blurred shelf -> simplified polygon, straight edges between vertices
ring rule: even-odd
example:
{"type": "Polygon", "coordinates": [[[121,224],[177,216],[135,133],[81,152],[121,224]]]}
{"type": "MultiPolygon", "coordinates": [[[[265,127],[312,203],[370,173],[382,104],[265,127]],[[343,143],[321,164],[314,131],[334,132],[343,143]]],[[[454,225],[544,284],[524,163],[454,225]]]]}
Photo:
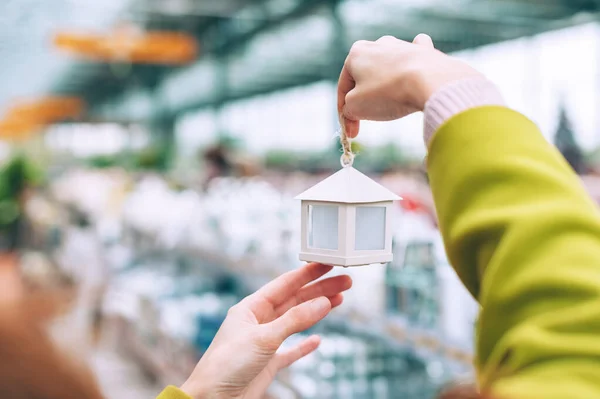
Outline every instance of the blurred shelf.
{"type": "MultiPolygon", "coordinates": [[[[374,317],[368,314],[352,311],[338,317],[333,315],[324,321],[328,325],[343,325],[354,331],[363,330],[389,337],[400,345],[414,346],[419,353],[433,356],[441,355],[464,368],[472,368],[472,353],[465,348],[445,340],[439,333],[434,330],[413,327],[399,318],[382,316],[374,317]]],[[[217,264],[223,267],[223,271],[230,273],[242,282],[248,293],[254,292],[267,283],[281,274],[280,268],[273,264],[274,260],[270,262],[260,258],[252,256],[245,257],[235,260],[213,250],[209,249],[187,247],[177,249],[178,253],[192,258],[205,260],[210,264],[217,264]]],[[[196,269],[193,274],[203,275],[206,271],[214,274],[214,270],[196,269]]],[[[143,256],[157,256],[162,250],[155,250],[144,254],[143,256]]]]}

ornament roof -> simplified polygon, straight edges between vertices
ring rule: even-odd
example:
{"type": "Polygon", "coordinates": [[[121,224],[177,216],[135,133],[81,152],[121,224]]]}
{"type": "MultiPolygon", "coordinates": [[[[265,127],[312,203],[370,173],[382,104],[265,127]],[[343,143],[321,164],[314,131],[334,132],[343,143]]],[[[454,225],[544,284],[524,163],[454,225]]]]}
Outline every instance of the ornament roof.
{"type": "Polygon", "coordinates": [[[395,194],[357,170],[352,167],[345,167],[307,190],[296,197],[296,199],[328,202],[349,203],[370,203],[386,201],[400,200],[401,198],[395,194]]]}

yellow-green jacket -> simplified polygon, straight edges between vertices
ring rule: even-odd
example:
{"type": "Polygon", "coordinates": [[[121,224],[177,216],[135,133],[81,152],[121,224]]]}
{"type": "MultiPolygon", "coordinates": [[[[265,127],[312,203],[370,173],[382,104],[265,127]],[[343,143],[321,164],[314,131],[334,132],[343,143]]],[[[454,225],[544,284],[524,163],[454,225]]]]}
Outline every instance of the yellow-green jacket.
{"type": "MultiPolygon", "coordinates": [[[[600,213],[583,188],[579,180],[560,155],[542,136],[536,126],[522,115],[503,107],[480,107],[458,114],[442,125],[429,144],[428,169],[442,233],[449,258],[461,279],[483,307],[477,327],[476,366],[480,386],[500,399],[600,399],[600,213]]],[[[186,395],[170,387],[158,399],[189,399],[186,395]]]]}
{"type": "Polygon", "coordinates": [[[534,124],[518,113],[502,107],[481,107],[456,115],[440,128],[430,143],[428,168],[442,233],[450,261],[469,290],[480,302],[482,309],[477,329],[476,366],[481,387],[492,392],[494,397],[513,399],[585,399],[600,398],[600,214],[577,177],[560,155],[542,136],[534,124]]]}
{"type": "Polygon", "coordinates": [[[159,395],[157,399],[192,399],[192,398],[176,387],[172,386],[169,386],[159,395]]]}

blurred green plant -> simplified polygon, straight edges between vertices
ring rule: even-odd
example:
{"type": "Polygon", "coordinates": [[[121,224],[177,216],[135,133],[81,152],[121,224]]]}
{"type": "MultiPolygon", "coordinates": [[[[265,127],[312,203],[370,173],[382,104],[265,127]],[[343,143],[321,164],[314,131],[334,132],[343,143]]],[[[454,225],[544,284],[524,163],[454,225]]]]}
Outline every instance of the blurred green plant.
{"type": "Polygon", "coordinates": [[[0,170],[0,200],[7,199],[18,199],[27,187],[39,184],[43,181],[43,172],[29,159],[24,155],[19,153],[12,157],[0,170]]]}
{"type": "Polygon", "coordinates": [[[117,156],[106,156],[99,156],[91,157],[88,161],[88,165],[93,168],[103,169],[104,168],[109,168],[117,166],[120,166],[120,161],[117,156]]]}
{"type": "Polygon", "coordinates": [[[87,161],[87,165],[93,168],[107,168],[118,167],[129,168],[135,170],[151,170],[166,171],[169,165],[170,155],[167,147],[161,146],[151,146],[143,149],[139,151],[126,154],[107,155],[91,157],[87,161]]]}
{"type": "Polygon", "coordinates": [[[141,151],[135,156],[133,164],[135,168],[145,170],[155,170],[164,171],[168,168],[170,156],[170,154],[167,148],[163,146],[161,147],[156,146],[146,148],[141,151]]]}
{"type": "Polygon", "coordinates": [[[6,226],[16,221],[20,214],[21,214],[18,202],[16,200],[5,198],[0,199],[0,226],[6,226]]]}
{"type": "Polygon", "coordinates": [[[593,169],[598,169],[600,166],[600,147],[597,147],[591,151],[586,153],[585,156],[586,163],[593,169]]]}
{"type": "Polygon", "coordinates": [[[19,247],[20,234],[21,216],[23,213],[23,199],[27,189],[42,183],[44,176],[41,168],[38,168],[36,164],[24,154],[19,152],[10,158],[0,169],[0,232],[5,239],[2,240],[3,250],[9,249],[11,250],[19,247]],[[7,244],[7,249],[3,246],[7,244]]]}
{"type": "Polygon", "coordinates": [[[580,174],[585,171],[585,161],[583,152],[576,140],[575,135],[564,104],[561,103],[558,127],[554,137],[554,143],[558,149],[576,173],[580,174]]]}

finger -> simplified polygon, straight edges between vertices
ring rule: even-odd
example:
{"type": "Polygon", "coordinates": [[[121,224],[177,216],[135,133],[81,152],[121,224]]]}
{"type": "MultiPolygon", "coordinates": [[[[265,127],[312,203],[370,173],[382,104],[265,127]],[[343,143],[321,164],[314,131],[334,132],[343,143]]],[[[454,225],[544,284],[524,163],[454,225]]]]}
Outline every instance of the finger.
{"type": "Polygon", "coordinates": [[[343,115],[341,119],[342,126],[348,138],[354,138],[358,135],[360,128],[360,122],[359,120],[355,120],[349,119],[345,116],[343,115]]]}
{"type": "Polygon", "coordinates": [[[345,100],[346,96],[355,86],[355,81],[350,72],[348,61],[347,61],[342,69],[338,82],[337,102],[338,112],[341,116],[345,104],[345,100]]]}
{"type": "Polygon", "coordinates": [[[330,298],[352,287],[352,280],[350,276],[345,275],[341,275],[322,280],[306,286],[299,290],[296,295],[292,297],[275,309],[274,317],[278,317],[286,312],[293,307],[304,302],[323,296],[330,298]]]}
{"type": "Polygon", "coordinates": [[[340,123],[341,127],[349,138],[353,138],[358,135],[359,127],[359,121],[351,119],[346,115],[344,113],[346,101],[346,97],[355,87],[355,82],[350,72],[348,61],[344,66],[341,72],[338,83],[337,104],[338,110],[338,114],[340,117],[340,123]]]}
{"type": "Polygon", "coordinates": [[[281,343],[290,336],[295,333],[303,331],[312,327],[326,316],[332,308],[329,299],[325,297],[320,297],[301,304],[287,311],[285,314],[271,322],[260,326],[268,331],[265,334],[272,337],[275,342],[281,343]]]}
{"type": "Polygon", "coordinates": [[[426,34],[422,33],[418,35],[417,35],[413,41],[413,43],[422,46],[431,47],[429,48],[434,48],[434,45],[432,40],[430,36],[426,34]]]}
{"type": "MultiPolygon", "coordinates": [[[[342,293],[338,293],[327,297],[332,305],[332,309],[340,305],[343,301],[343,295],[342,293]]],[[[263,321],[263,323],[267,322],[271,322],[286,312],[281,309],[276,309],[274,313],[263,321]]],[[[288,308],[286,311],[289,310],[288,308]]]]}
{"type": "Polygon", "coordinates": [[[291,349],[275,355],[272,361],[274,362],[274,368],[278,371],[290,366],[297,361],[315,351],[319,347],[321,340],[318,335],[312,335],[301,342],[291,349]]]}
{"type": "Polygon", "coordinates": [[[328,266],[316,263],[309,263],[301,268],[284,274],[264,286],[255,293],[248,297],[246,301],[251,304],[251,309],[255,314],[261,323],[265,316],[271,313],[281,304],[294,295],[305,285],[321,277],[332,270],[332,266],[328,266]]]}
{"type": "Polygon", "coordinates": [[[343,293],[340,293],[328,298],[330,301],[332,308],[332,309],[337,307],[341,305],[343,303],[344,297],[343,293]]]}

